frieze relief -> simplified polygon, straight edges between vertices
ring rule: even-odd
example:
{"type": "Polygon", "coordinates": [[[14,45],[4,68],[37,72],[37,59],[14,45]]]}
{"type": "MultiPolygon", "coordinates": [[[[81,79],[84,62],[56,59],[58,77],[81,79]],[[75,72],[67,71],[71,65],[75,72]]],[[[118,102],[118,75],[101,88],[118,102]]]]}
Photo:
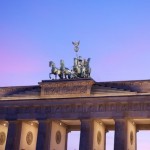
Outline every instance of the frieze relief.
{"type": "Polygon", "coordinates": [[[5,107],[0,108],[0,110],[4,110],[2,111],[0,111],[2,115],[3,114],[23,114],[40,114],[47,113],[45,114],[52,113],[50,114],[65,113],[79,113],[96,112],[117,112],[142,111],[150,111],[150,103],[114,103],[109,103],[93,104],[85,103],[83,104],[59,105],[44,106],[28,107],[18,107],[8,108],[10,107],[4,108],[5,107]]]}
{"type": "Polygon", "coordinates": [[[44,95],[51,95],[66,94],[80,94],[78,93],[83,94],[87,92],[87,87],[86,86],[82,87],[77,86],[71,87],[64,86],[62,87],[56,87],[58,88],[54,87],[46,87],[42,90],[44,90],[44,95]]]}

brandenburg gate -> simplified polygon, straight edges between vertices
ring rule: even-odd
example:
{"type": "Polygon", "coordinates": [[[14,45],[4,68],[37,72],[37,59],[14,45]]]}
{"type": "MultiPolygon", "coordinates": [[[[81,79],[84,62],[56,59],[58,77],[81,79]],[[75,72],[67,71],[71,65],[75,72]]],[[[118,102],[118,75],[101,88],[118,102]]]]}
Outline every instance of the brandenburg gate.
{"type": "MultiPolygon", "coordinates": [[[[114,142],[114,150],[137,150],[137,140],[136,135],[139,130],[150,130],[150,80],[103,82],[95,82],[90,76],[91,70],[89,66],[89,59],[85,60],[78,56],[74,59],[74,65],[72,71],[65,67],[63,59],[61,62],[61,66],[58,71],[55,66],[54,62],[50,61],[51,72],[50,75],[55,75],[56,79],[46,80],[39,82],[38,85],[30,86],[0,87],[0,150],[67,150],[68,133],[72,131],[80,131],[80,135],[79,150],[106,150],[106,135],[108,131],[113,130],[115,131],[114,142]],[[58,75],[60,79],[57,79],[58,75]]],[[[77,52],[79,43],[74,42],[75,49],[77,52]]]]}

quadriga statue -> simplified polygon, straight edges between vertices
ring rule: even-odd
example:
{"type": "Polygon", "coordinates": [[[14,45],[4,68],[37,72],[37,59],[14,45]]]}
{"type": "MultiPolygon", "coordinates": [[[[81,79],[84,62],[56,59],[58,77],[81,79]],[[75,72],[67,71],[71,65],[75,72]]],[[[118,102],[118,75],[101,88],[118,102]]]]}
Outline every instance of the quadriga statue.
{"type": "Polygon", "coordinates": [[[88,59],[84,61],[85,71],[85,78],[89,78],[91,73],[90,62],[91,58],[88,58],[88,59]]]}
{"type": "Polygon", "coordinates": [[[84,61],[81,56],[77,57],[79,58],[74,58],[74,63],[73,70],[77,77],[80,78],[84,78],[85,74],[85,72],[84,61]]]}
{"type": "Polygon", "coordinates": [[[73,70],[76,75],[77,78],[89,78],[90,77],[91,69],[89,65],[90,61],[90,59],[89,57],[86,61],[86,59],[82,59],[82,58],[80,55],[79,58],[74,58],[74,63],[73,70]]]}
{"type": "Polygon", "coordinates": [[[82,59],[82,58],[80,55],[78,58],[74,58],[74,62],[73,69],[71,70],[66,67],[65,68],[64,60],[60,60],[60,68],[58,68],[56,67],[54,62],[52,61],[49,62],[49,66],[51,67],[51,74],[50,72],[49,76],[51,80],[51,76],[52,74],[56,76],[55,77],[56,80],[58,75],[60,79],[69,79],[84,78],[88,78],[90,77],[91,69],[89,63],[90,63],[90,59],[89,57],[86,61],[86,59],[82,59]]]}
{"type": "Polygon", "coordinates": [[[70,69],[69,71],[69,69],[65,67],[64,60],[60,60],[60,67],[61,73],[63,78],[67,79],[71,79],[71,75],[72,73],[70,69]]]}
{"type": "Polygon", "coordinates": [[[77,42],[72,42],[73,46],[74,44],[74,49],[76,53],[76,58],[74,58],[74,64],[72,69],[71,70],[66,67],[64,63],[64,60],[60,60],[60,67],[59,69],[56,67],[54,62],[52,61],[49,62],[49,66],[51,67],[51,73],[49,74],[50,80],[52,74],[56,76],[55,77],[56,80],[58,75],[60,79],[67,79],[84,78],[90,78],[91,71],[90,64],[90,60],[92,59],[88,58],[86,61],[86,59],[82,59],[82,57],[80,56],[78,56],[79,47],[80,41],[77,42]]]}
{"type": "Polygon", "coordinates": [[[49,76],[51,80],[51,76],[52,74],[55,75],[55,79],[57,79],[57,74],[61,80],[63,78],[62,75],[61,70],[56,67],[54,62],[52,61],[49,62],[49,67],[51,67],[51,74],[50,72],[49,76]]]}

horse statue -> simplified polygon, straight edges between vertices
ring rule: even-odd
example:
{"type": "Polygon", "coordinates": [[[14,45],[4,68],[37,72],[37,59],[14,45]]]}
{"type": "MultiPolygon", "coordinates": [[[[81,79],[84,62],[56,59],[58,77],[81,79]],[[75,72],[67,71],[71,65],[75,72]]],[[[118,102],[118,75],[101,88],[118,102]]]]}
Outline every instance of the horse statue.
{"type": "Polygon", "coordinates": [[[65,75],[65,79],[71,79],[71,75],[72,73],[70,69],[69,71],[69,69],[65,67],[64,60],[60,60],[60,68],[62,76],[63,79],[65,75]]]}
{"type": "Polygon", "coordinates": [[[85,77],[88,78],[90,77],[91,71],[90,64],[89,66],[91,58],[86,59],[88,60],[84,60],[85,72],[85,77]]]}
{"type": "Polygon", "coordinates": [[[62,74],[60,69],[56,68],[55,63],[52,61],[49,62],[49,67],[51,67],[51,73],[50,72],[49,76],[51,80],[51,74],[56,75],[55,76],[55,79],[57,79],[57,74],[61,80],[62,78],[63,80],[62,74]]]}
{"type": "Polygon", "coordinates": [[[83,61],[80,55],[78,58],[74,58],[74,63],[73,70],[77,77],[78,78],[84,78],[85,74],[85,72],[84,59],[83,61]]]}

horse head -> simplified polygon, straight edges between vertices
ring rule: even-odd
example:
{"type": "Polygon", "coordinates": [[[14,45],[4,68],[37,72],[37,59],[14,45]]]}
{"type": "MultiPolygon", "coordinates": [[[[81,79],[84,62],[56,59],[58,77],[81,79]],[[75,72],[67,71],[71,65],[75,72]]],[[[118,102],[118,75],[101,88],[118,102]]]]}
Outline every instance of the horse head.
{"type": "Polygon", "coordinates": [[[54,62],[52,61],[49,62],[49,67],[52,67],[54,64],[54,62]]]}
{"type": "Polygon", "coordinates": [[[91,58],[88,58],[87,61],[89,65],[91,58]]]}
{"type": "Polygon", "coordinates": [[[87,58],[89,59],[85,60],[85,75],[86,77],[90,77],[91,70],[90,66],[89,62],[90,63],[91,58],[87,58]]]}
{"type": "Polygon", "coordinates": [[[64,64],[64,60],[61,59],[60,62],[60,69],[63,70],[65,65],[64,64]]]}

